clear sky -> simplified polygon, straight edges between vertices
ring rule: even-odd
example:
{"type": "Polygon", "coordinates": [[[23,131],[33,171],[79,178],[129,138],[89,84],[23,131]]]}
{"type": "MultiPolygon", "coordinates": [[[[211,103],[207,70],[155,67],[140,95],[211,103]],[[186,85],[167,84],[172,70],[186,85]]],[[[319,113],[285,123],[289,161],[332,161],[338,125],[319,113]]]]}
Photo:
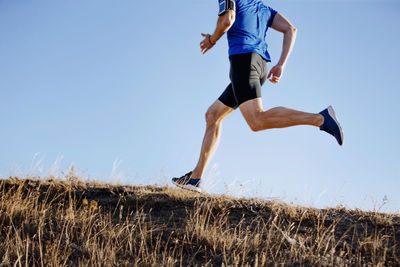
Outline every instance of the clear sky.
{"type": "MultiPolygon", "coordinates": [[[[193,168],[197,160],[205,126],[204,113],[229,82],[229,64],[225,36],[205,56],[200,53],[201,32],[212,32],[216,22],[217,0],[133,1],[129,0],[15,1],[0,0],[0,176],[61,174],[73,163],[80,173],[92,179],[129,184],[167,184],[172,176],[180,176],[193,168]]],[[[266,3],[286,16],[298,29],[298,39],[279,85],[266,83],[263,88],[263,107],[285,106],[315,113],[332,104],[336,110],[345,133],[344,146],[339,148],[334,138],[310,126],[304,126],[252,133],[237,110],[224,121],[220,146],[206,173],[204,184],[206,191],[218,194],[225,193],[238,196],[280,199],[297,204],[321,207],[342,205],[349,208],[377,209],[384,204],[380,211],[400,212],[399,102],[400,98],[400,1],[297,1],[271,0],[266,3]]],[[[268,40],[273,64],[278,60],[283,36],[270,30],[268,40]]]]}

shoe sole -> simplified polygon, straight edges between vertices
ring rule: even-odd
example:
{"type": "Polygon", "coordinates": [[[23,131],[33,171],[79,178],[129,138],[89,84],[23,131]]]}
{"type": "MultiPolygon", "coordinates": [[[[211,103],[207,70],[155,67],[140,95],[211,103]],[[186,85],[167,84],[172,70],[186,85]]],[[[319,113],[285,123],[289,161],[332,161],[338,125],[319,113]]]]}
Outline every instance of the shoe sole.
{"type": "Polygon", "coordinates": [[[343,145],[344,139],[343,131],[341,126],[336,116],[336,114],[332,106],[329,106],[328,108],[328,112],[329,114],[338,126],[340,133],[342,144],[339,145],[343,145]]]}
{"type": "Polygon", "coordinates": [[[202,192],[201,188],[191,185],[183,185],[175,182],[171,182],[176,186],[179,187],[179,188],[187,190],[201,193],[202,192]]]}

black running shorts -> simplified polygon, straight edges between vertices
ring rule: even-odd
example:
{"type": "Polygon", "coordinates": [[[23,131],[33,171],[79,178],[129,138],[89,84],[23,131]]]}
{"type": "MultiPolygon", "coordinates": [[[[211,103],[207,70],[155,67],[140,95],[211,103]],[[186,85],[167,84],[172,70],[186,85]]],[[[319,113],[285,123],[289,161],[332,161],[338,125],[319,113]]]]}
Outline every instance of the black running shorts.
{"type": "Polygon", "coordinates": [[[258,54],[254,52],[250,53],[232,55],[229,57],[230,61],[230,78],[231,82],[218,99],[227,106],[236,109],[241,104],[249,100],[261,97],[261,87],[267,79],[267,70],[266,61],[258,54]]]}

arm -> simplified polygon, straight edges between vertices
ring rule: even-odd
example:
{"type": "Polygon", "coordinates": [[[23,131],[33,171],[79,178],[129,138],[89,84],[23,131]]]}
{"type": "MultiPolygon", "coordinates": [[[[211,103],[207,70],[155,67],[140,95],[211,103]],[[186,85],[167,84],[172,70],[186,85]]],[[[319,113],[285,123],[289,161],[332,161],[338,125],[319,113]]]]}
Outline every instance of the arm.
{"type": "Polygon", "coordinates": [[[277,65],[273,67],[270,71],[268,75],[269,80],[274,83],[278,83],[281,76],[283,72],[283,70],[286,65],[287,60],[291,52],[295,42],[297,29],[282,15],[278,12],[272,22],[271,28],[282,33],[283,33],[283,42],[281,55],[277,65]]]}
{"type": "Polygon", "coordinates": [[[211,35],[202,33],[201,35],[205,38],[204,39],[200,44],[201,52],[204,54],[213,47],[216,43],[232,26],[235,20],[235,16],[236,14],[234,10],[227,10],[223,15],[219,16],[217,23],[216,28],[213,34],[211,35]]]}

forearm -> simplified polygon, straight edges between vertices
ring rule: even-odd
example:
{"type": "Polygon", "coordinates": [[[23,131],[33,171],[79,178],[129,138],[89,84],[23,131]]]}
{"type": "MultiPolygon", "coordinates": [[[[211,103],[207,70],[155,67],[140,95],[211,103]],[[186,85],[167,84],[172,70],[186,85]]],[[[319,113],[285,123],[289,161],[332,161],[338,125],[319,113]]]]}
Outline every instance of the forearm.
{"type": "Polygon", "coordinates": [[[296,28],[292,26],[284,32],[283,42],[281,55],[279,60],[278,65],[285,66],[289,56],[293,48],[295,42],[297,29],[296,28]]]}
{"type": "Polygon", "coordinates": [[[223,15],[219,17],[217,23],[216,28],[214,32],[211,36],[210,39],[213,44],[214,44],[231,28],[235,20],[235,15],[234,11],[230,10],[223,15]]]}

